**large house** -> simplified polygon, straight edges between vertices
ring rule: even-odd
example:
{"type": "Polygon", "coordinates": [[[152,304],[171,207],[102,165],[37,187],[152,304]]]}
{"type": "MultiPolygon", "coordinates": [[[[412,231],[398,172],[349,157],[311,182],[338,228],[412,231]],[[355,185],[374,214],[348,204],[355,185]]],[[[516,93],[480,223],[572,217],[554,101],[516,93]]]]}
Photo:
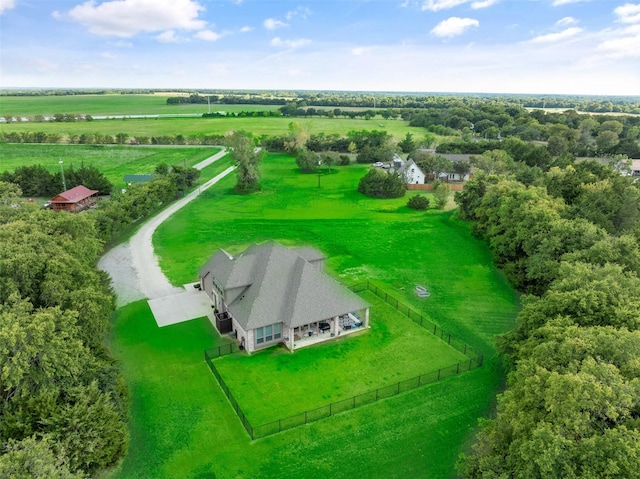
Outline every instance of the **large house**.
{"type": "Polygon", "coordinates": [[[78,212],[95,205],[97,198],[98,190],[91,190],[82,185],[80,185],[57,195],[50,200],[51,208],[57,211],[61,211],[78,212]]]}
{"type": "Polygon", "coordinates": [[[216,326],[220,333],[231,333],[238,339],[240,346],[250,352],[283,342],[291,351],[312,341],[326,340],[341,334],[347,334],[360,327],[369,327],[369,304],[356,294],[341,285],[324,272],[324,257],[317,249],[306,247],[289,249],[273,241],[261,244],[253,244],[242,253],[234,257],[222,249],[218,250],[199,271],[200,287],[209,297],[215,310],[216,326]]]}

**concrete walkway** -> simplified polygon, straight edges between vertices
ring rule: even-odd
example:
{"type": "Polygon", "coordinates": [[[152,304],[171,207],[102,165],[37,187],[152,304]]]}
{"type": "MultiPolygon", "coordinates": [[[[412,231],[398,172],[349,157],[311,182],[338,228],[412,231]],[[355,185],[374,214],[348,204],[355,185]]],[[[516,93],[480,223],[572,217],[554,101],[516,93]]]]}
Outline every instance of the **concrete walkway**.
{"type": "MultiPolygon", "coordinates": [[[[161,318],[156,320],[159,326],[163,326],[211,314],[211,310],[202,307],[208,299],[205,294],[196,290],[191,286],[187,286],[186,290],[172,285],[160,269],[158,259],[153,250],[152,236],[160,224],[187,204],[197,198],[200,192],[210,187],[232,172],[236,168],[232,166],[203,184],[199,188],[172,204],[157,215],[146,221],[129,241],[114,248],[106,253],[98,262],[99,269],[106,271],[112,279],[112,284],[117,296],[117,305],[122,306],[143,298],[148,298],[153,311],[157,311],[161,318]],[[171,310],[172,314],[162,314],[162,312],[171,310]],[[163,301],[151,302],[163,298],[163,301]]],[[[227,155],[226,149],[199,163],[194,167],[200,170],[227,155]]]]}

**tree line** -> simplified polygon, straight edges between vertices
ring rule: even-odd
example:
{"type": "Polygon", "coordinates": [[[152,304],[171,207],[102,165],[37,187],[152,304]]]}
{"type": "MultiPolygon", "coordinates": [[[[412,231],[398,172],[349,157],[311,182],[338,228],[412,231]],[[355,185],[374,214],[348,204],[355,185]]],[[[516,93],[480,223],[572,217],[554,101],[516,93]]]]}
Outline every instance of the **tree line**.
{"type": "Polygon", "coordinates": [[[17,199],[22,193],[16,185],[0,182],[0,287],[0,451],[0,477],[53,477],[78,478],[115,464],[127,450],[129,394],[116,364],[103,344],[115,303],[108,276],[95,267],[96,260],[102,249],[93,219],[87,215],[57,214],[17,199]]]}
{"type": "MultiPolygon", "coordinates": [[[[17,167],[14,172],[6,171],[0,173],[0,181],[18,185],[23,195],[30,197],[51,197],[64,191],[61,172],[50,173],[44,166],[39,165],[17,167]]],[[[95,167],[91,165],[86,166],[82,162],[80,168],[76,169],[71,165],[64,170],[64,178],[69,188],[79,185],[83,185],[92,190],[97,190],[99,195],[109,195],[113,187],[110,181],[95,167]]]]}
{"type": "Polygon", "coordinates": [[[483,422],[472,451],[461,460],[460,471],[463,477],[472,479],[506,477],[518,479],[553,478],[639,478],[640,450],[640,261],[640,189],[638,184],[611,168],[592,161],[575,162],[543,169],[529,166],[499,152],[485,152],[479,160],[487,171],[477,171],[463,192],[456,193],[459,217],[473,222],[473,232],[486,239],[498,265],[516,288],[525,294],[515,329],[498,339],[498,349],[508,369],[507,388],[498,398],[496,416],[483,422]],[[522,174],[534,168],[536,174],[522,174]]]}
{"type": "Polygon", "coordinates": [[[194,187],[200,171],[189,168],[159,164],[153,180],[113,194],[109,200],[99,202],[97,209],[86,215],[60,213],[42,209],[21,199],[23,192],[17,184],[0,180],[0,241],[4,246],[0,250],[0,451],[0,477],[43,477],[71,479],[86,477],[115,464],[125,455],[128,445],[129,393],[116,363],[104,345],[111,315],[115,309],[115,298],[108,275],[96,268],[96,261],[106,243],[113,241],[126,229],[174,199],[181,191],[194,187]]]}

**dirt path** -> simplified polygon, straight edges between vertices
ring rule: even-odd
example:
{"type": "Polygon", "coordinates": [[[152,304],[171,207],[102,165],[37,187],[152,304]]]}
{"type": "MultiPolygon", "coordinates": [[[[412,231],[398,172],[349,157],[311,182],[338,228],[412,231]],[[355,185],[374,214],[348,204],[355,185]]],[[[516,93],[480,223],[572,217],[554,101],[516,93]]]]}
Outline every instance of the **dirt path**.
{"type": "MultiPolygon", "coordinates": [[[[159,266],[158,259],[153,250],[152,239],[153,234],[159,225],[173,214],[198,196],[200,192],[205,190],[233,171],[235,167],[229,167],[217,176],[203,184],[199,188],[174,203],[157,215],[146,221],[129,241],[113,248],[99,259],[98,268],[108,273],[112,280],[112,285],[117,295],[117,307],[123,306],[131,302],[146,298],[153,299],[185,291],[172,285],[164,275],[159,266]]],[[[193,167],[200,170],[226,155],[228,151],[224,150],[199,163],[193,167]]]]}

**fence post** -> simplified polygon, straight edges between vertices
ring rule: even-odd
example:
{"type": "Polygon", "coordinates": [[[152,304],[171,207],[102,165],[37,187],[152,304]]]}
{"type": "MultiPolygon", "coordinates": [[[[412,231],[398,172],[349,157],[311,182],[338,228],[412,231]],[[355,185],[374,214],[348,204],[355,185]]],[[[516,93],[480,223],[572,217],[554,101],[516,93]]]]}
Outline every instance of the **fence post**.
{"type": "Polygon", "coordinates": [[[418,387],[422,386],[421,385],[421,377],[419,374],[418,379],[418,387]]]}
{"type": "Polygon", "coordinates": [[[400,382],[398,382],[397,385],[397,394],[401,393],[400,392],[400,382]]]}
{"type": "Polygon", "coordinates": [[[480,368],[483,364],[483,355],[479,355],[479,366],[480,368]]]}
{"type": "Polygon", "coordinates": [[[441,329],[440,339],[441,338],[442,339],[444,331],[444,330],[441,329]]]}
{"type": "Polygon", "coordinates": [[[434,323],[434,328],[433,335],[436,335],[436,327],[437,327],[434,323]]]}
{"type": "Polygon", "coordinates": [[[463,355],[464,353],[466,356],[467,349],[467,345],[465,342],[464,347],[464,351],[463,355]]]}
{"type": "Polygon", "coordinates": [[[332,404],[331,402],[329,406],[330,410],[330,417],[332,414],[332,404]]]}
{"type": "Polygon", "coordinates": [[[356,396],[354,396],[353,399],[353,409],[355,409],[356,405],[356,396]]]}
{"type": "Polygon", "coordinates": [[[472,359],[470,359],[469,362],[469,366],[468,370],[471,370],[472,364],[472,359]]]}
{"type": "Polygon", "coordinates": [[[450,346],[451,335],[452,334],[448,334],[448,343],[450,346]]]}
{"type": "Polygon", "coordinates": [[[437,379],[438,381],[440,380],[441,370],[440,368],[438,371],[437,379]]]}
{"type": "Polygon", "coordinates": [[[307,412],[309,411],[305,411],[305,424],[307,424],[307,412]]]}
{"type": "Polygon", "coordinates": [[[459,374],[460,370],[460,363],[457,363],[457,367],[456,374],[459,374]]]}
{"type": "Polygon", "coordinates": [[[378,401],[378,391],[380,390],[376,389],[376,401],[378,401]]]}

